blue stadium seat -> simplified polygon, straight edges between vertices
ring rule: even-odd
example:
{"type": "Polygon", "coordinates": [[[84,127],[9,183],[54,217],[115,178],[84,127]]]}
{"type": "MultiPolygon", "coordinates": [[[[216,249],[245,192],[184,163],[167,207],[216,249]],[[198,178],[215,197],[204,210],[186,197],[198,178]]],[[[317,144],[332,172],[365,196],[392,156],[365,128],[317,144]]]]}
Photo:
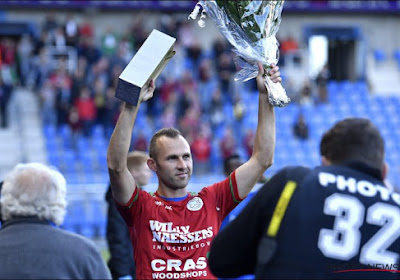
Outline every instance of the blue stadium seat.
{"type": "Polygon", "coordinates": [[[68,208],[67,206],[67,211],[63,225],[64,228],[79,234],[82,234],[84,230],[83,229],[86,223],[86,218],[84,206],[82,201],[81,200],[77,200],[69,203],[68,208]]]}
{"type": "Polygon", "coordinates": [[[400,49],[395,49],[393,55],[394,53],[394,57],[397,62],[397,64],[400,71],[400,49]]]}
{"type": "Polygon", "coordinates": [[[375,49],[373,52],[374,58],[376,62],[382,62],[386,60],[386,56],[385,52],[381,49],[375,49]]]}
{"type": "Polygon", "coordinates": [[[349,80],[345,80],[339,83],[339,91],[345,93],[347,95],[352,94],[353,92],[353,86],[352,82],[348,81],[349,80]]]}
{"type": "Polygon", "coordinates": [[[104,209],[102,209],[100,200],[95,199],[91,199],[88,203],[87,215],[87,219],[88,223],[92,226],[92,233],[97,237],[105,237],[106,227],[106,218],[104,209]]]}
{"type": "Polygon", "coordinates": [[[395,59],[400,60],[400,49],[395,49],[393,53],[393,54],[395,58],[395,59]]]}
{"type": "Polygon", "coordinates": [[[335,95],[337,91],[338,93],[338,83],[339,82],[332,80],[328,82],[327,86],[328,94],[329,96],[334,95],[335,95]]]}
{"type": "Polygon", "coordinates": [[[354,83],[354,89],[357,94],[363,96],[361,97],[366,97],[368,95],[369,91],[367,83],[365,81],[361,80],[354,83]]]}
{"type": "Polygon", "coordinates": [[[54,139],[57,135],[55,126],[51,125],[44,125],[43,128],[43,132],[45,136],[46,139],[54,139]]]}
{"type": "Polygon", "coordinates": [[[58,154],[58,153],[53,152],[50,150],[48,150],[48,163],[52,166],[59,167],[60,165],[60,158],[58,154]]]}
{"type": "Polygon", "coordinates": [[[91,146],[87,138],[82,135],[80,135],[77,140],[77,142],[78,154],[82,154],[87,153],[91,146]]]}

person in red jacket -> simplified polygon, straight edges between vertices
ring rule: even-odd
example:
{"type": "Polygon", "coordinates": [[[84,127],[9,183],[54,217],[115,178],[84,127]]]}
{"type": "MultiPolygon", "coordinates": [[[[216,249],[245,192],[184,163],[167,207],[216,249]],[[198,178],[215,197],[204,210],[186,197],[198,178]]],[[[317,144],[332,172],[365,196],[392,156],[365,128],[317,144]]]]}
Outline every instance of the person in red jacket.
{"type": "Polygon", "coordinates": [[[81,89],[80,94],[80,95],[75,102],[75,105],[77,109],[79,115],[79,119],[83,126],[83,134],[87,137],[91,135],[92,128],[96,119],[96,105],[93,97],[91,96],[89,88],[85,86],[81,89]]]}
{"type": "Polygon", "coordinates": [[[195,173],[199,175],[201,175],[205,174],[209,172],[209,168],[211,152],[211,140],[209,136],[207,136],[203,128],[195,137],[191,145],[195,166],[197,171],[195,173]]]}

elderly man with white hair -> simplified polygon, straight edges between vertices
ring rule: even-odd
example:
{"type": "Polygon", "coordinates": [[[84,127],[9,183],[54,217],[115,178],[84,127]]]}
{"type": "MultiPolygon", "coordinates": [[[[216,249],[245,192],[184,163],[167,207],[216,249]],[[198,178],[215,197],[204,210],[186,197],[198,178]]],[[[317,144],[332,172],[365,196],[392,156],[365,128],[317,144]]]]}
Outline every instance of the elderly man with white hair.
{"type": "Polygon", "coordinates": [[[3,223],[0,232],[0,279],[111,279],[110,274],[99,252],[91,241],[79,235],[62,230],[58,226],[63,222],[66,211],[66,182],[62,174],[57,171],[39,163],[30,163],[26,164],[18,164],[6,177],[3,184],[0,197],[2,219],[3,223]]]}

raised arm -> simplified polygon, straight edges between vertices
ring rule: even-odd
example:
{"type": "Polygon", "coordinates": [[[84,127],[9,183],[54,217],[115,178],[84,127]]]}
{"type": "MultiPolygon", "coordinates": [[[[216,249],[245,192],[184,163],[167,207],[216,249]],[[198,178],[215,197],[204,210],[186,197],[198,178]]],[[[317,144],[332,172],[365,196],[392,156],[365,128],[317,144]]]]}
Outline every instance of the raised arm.
{"type": "Polygon", "coordinates": [[[141,91],[138,104],[135,106],[125,103],[111,137],[107,153],[107,162],[112,190],[112,193],[115,200],[123,204],[128,202],[136,188],[136,183],[127,167],[127,158],[131,141],[131,136],[136,118],[141,102],[148,100],[152,97],[155,87],[153,79],[149,85],[144,86],[141,91]]]}
{"type": "MultiPolygon", "coordinates": [[[[242,198],[248,194],[256,183],[260,176],[264,173],[266,169],[272,165],[273,161],[275,145],[275,118],[274,107],[268,102],[268,92],[264,84],[264,69],[260,63],[258,63],[259,71],[258,75],[256,79],[259,93],[258,120],[252,156],[250,158],[247,162],[240,166],[236,171],[236,178],[239,195],[242,198]]],[[[280,76],[279,67],[273,65],[272,69],[269,72],[270,77],[273,82],[281,82],[282,80],[280,76]]]]}

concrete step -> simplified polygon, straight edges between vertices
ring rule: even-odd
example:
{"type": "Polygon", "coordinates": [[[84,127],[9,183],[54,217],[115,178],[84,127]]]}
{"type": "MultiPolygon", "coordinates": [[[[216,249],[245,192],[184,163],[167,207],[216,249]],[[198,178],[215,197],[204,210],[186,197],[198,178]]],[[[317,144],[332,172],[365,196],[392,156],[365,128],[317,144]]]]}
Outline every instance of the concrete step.
{"type": "Polygon", "coordinates": [[[34,93],[23,88],[16,88],[14,91],[10,101],[9,110],[9,119],[10,121],[9,128],[5,129],[0,129],[0,154],[2,155],[0,158],[0,181],[4,178],[5,174],[9,172],[17,163],[26,162],[38,162],[47,163],[47,157],[45,143],[41,127],[42,127],[40,116],[40,108],[37,97],[34,93]]]}
{"type": "Polygon", "coordinates": [[[367,61],[367,65],[366,74],[369,81],[371,85],[371,93],[378,95],[398,95],[400,87],[400,73],[399,69],[397,65],[391,62],[387,62],[379,64],[374,62],[370,57],[367,61]]]}

